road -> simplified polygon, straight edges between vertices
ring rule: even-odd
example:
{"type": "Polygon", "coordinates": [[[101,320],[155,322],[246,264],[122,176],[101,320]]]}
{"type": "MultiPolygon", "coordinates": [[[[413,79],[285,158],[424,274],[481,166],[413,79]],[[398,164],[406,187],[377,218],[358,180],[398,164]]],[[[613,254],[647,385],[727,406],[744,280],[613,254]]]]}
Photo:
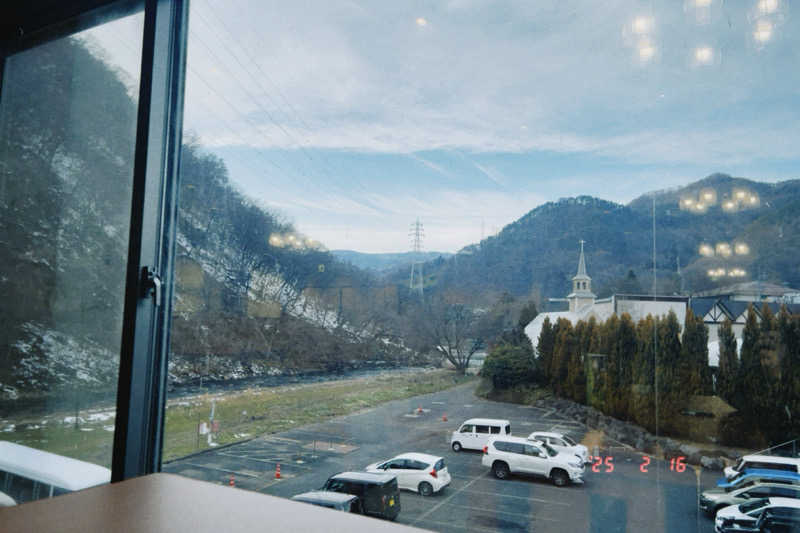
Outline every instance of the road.
{"type": "Polygon", "coordinates": [[[319,488],[331,474],[346,470],[362,470],[366,465],[410,450],[443,456],[453,479],[449,488],[428,498],[404,490],[401,495],[402,510],[397,522],[442,532],[523,532],[621,532],[650,531],[707,533],[713,531],[713,522],[697,510],[698,490],[712,487],[720,474],[687,468],[681,473],[678,466],[653,459],[613,442],[603,442],[598,450],[604,464],[587,468],[586,483],[558,489],[547,480],[520,476],[503,481],[495,479],[482,464],[480,452],[453,452],[449,446],[449,435],[465,420],[474,416],[510,419],[514,435],[525,435],[536,430],[561,431],[581,441],[588,432],[580,423],[564,419],[551,410],[483,400],[474,396],[474,383],[440,392],[388,403],[374,409],[204,452],[166,464],[162,470],[227,485],[232,479],[236,487],[284,497],[319,488]],[[281,478],[276,480],[275,471],[279,463],[281,478]]]}

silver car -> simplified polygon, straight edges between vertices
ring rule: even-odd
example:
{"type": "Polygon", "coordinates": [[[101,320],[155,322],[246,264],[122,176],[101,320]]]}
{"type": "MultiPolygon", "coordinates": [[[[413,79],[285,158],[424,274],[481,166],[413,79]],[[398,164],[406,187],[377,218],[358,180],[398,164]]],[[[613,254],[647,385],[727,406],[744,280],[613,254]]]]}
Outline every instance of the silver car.
{"type": "Polygon", "coordinates": [[[748,486],[735,489],[730,491],[720,488],[715,488],[707,490],[701,493],[699,504],[700,508],[708,514],[714,516],[719,509],[732,505],[740,504],[752,499],[776,497],[800,498],[800,486],[791,485],[783,483],[758,483],[748,486]]]}

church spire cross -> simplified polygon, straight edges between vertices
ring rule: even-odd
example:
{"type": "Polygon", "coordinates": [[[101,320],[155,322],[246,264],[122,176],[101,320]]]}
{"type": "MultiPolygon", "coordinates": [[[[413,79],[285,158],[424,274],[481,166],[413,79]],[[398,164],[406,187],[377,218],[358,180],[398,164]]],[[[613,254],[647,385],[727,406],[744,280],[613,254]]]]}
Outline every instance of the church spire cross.
{"type": "Polygon", "coordinates": [[[580,241],[581,249],[580,253],[578,269],[576,277],[588,277],[586,270],[584,251],[584,245],[585,241],[581,239],[580,241]]]}

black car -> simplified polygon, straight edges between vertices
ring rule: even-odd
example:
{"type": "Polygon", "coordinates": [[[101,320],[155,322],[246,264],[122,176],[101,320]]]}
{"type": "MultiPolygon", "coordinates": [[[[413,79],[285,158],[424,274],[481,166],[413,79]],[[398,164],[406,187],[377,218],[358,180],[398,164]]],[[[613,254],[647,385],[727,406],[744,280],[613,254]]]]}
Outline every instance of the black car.
{"type": "Polygon", "coordinates": [[[342,511],[356,513],[362,513],[359,498],[354,495],[329,491],[311,491],[293,496],[292,500],[308,503],[315,505],[342,511]]]}
{"type": "Polygon", "coordinates": [[[379,473],[359,472],[341,472],[330,477],[321,490],[350,494],[358,497],[361,503],[362,513],[392,520],[396,518],[400,511],[400,495],[397,480],[395,475],[379,473]]]}

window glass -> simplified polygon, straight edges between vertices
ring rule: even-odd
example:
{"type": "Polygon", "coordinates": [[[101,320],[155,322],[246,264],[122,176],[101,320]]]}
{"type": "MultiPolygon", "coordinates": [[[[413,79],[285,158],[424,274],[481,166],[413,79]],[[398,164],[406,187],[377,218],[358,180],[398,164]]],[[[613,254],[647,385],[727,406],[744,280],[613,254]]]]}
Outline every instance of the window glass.
{"type": "Polygon", "coordinates": [[[796,260],[800,237],[799,133],[800,37],[797,6],[787,0],[604,2],[347,1],[268,2],[191,2],[175,289],[163,470],[220,483],[281,496],[308,490],[344,467],[357,471],[399,453],[425,453],[448,460],[450,498],[405,497],[397,522],[435,531],[540,529],[558,531],[712,531],[700,499],[741,457],[796,456],[800,406],[800,275],[796,260]],[[496,443],[482,456],[469,433],[497,437],[517,432],[569,433],[592,460],[583,470],[572,453],[566,457],[574,486],[551,499],[546,484],[564,479],[503,478],[504,471],[481,463],[494,453],[525,453],[522,444],[496,443]],[[487,421],[476,428],[466,420],[495,420],[500,434],[487,421]]]}
{"type": "Polygon", "coordinates": [[[747,502],[743,503],[739,505],[739,511],[743,513],[749,513],[755,510],[760,509],[765,506],[769,501],[765,499],[759,499],[757,500],[751,500],[747,502]]]}
{"type": "Polygon", "coordinates": [[[524,453],[527,455],[538,457],[545,454],[543,451],[537,447],[530,445],[524,445],[524,453]]]}
{"type": "Polygon", "coordinates": [[[500,429],[502,429],[498,426],[490,426],[491,433],[494,434],[500,434],[500,429]]]}
{"type": "Polygon", "coordinates": [[[0,467],[15,474],[10,493],[18,503],[49,497],[52,482],[65,488],[52,491],[54,495],[108,482],[110,476],[127,260],[143,17],[135,14],[13,53],[5,58],[0,103],[0,295],[0,446],[0,467]]]}
{"type": "Polygon", "coordinates": [[[427,469],[430,465],[427,464],[420,461],[410,461],[409,467],[410,469],[419,470],[423,470],[427,469]]]}

